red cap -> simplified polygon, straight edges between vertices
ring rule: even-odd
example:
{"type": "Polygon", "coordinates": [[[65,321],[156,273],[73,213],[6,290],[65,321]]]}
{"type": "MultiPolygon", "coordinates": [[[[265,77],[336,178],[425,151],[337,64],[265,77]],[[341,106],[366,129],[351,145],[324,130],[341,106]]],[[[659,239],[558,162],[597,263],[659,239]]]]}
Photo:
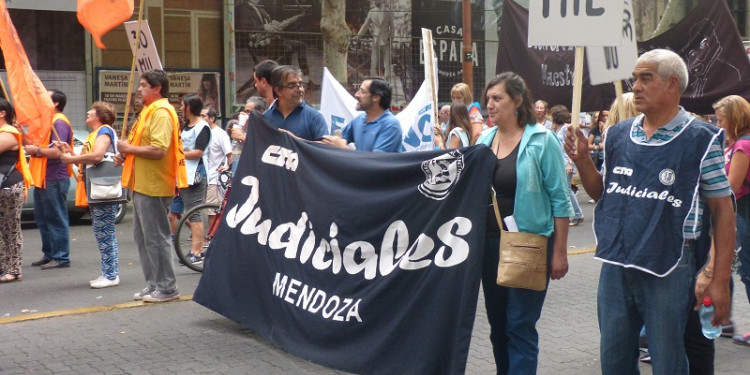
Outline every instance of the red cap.
{"type": "Polygon", "coordinates": [[[709,306],[712,305],[712,301],[710,297],[704,297],[703,301],[703,305],[705,306],[709,306]]]}

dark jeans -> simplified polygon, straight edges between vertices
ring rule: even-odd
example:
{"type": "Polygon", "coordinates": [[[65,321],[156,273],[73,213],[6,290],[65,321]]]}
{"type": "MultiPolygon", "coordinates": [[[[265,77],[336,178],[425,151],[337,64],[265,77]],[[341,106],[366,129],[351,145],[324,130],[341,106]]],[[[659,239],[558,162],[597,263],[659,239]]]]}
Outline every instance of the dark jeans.
{"type": "Polygon", "coordinates": [[[46,181],[46,189],[34,188],[34,209],[35,221],[39,230],[42,242],[42,250],[44,258],[53,260],[63,264],[70,263],[69,254],[70,250],[69,241],[69,220],[66,205],[66,198],[70,183],[70,179],[61,179],[63,180],[46,181]]]}
{"type": "Polygon", "coordinates": [[[750,195],[737,199],[737,211],[736,215],[737,235],[737,245],[741,247],[741,249],[738,254],[738,258],[740,262],[740,266],[738,270],[741,279],[745,286],[746,294],[749,302],[750,300],[750,195]]]}
{"type": "MultiPolygon", "coordinates": [[[[488,320],[491,327],[490,339],[493,347],[493,352],[496,364],[497,374],[536,374],[539,350],[538,341],[538,333],[535,326],[540,316],[547,291],[534,291],[525,289],[501,287],[496,284],[497,274],[497,267],[499,260],[499,237],[488,237],[486,240],[482,273],[482,281],[488,320]]],[[[550,262],[553,249],[553,236],[548,243],[548,265],[550,262]]]]}

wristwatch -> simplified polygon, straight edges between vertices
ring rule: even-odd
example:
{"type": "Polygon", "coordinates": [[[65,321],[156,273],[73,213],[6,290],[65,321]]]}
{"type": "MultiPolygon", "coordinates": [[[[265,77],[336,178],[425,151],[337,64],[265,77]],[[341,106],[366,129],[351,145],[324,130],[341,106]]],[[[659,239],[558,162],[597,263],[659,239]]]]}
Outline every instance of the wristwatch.
{"type": "Polygon", "coordinates": [[[37,147],[37,149],[35,153],[36,158],[37,157],[40,157],[41,155],[41,147],[37,147]]]}

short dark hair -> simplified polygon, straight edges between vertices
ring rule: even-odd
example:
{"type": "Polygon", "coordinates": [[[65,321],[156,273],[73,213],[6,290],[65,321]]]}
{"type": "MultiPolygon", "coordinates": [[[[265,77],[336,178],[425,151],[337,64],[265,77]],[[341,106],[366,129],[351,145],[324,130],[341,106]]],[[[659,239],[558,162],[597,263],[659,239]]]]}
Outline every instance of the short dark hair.
{"type": "Polygon", "coordinates": [[[183,96],[182,100],[186,107],[189,112],[195,116],[200,116],[200,113],[203,108],[203,103],[199,96],[195,94],[188,94],[183,96]]]}
{"type": "Polygon", "coordinates": [[[167,75],[165,71],[160,69],[152,69],[140,75],[140,79],[145,79],[148,84],[152,87],[161,86],[160,91],[160,95],[164,98],[168,97],[169,91],[169,81],[167,75]]]}
{"type": "Polygon", "coordinates": [[[61,91],[57,89],[52,89],[51,92],[51,99],[53,103],[57,103],[56,107],[58,111],[63,112],[67,102],[67,98],[65,94],[61,91]]]}
{"type": "Polygon", "coordinates": [[[536,124],[536,117],[530,93],[526,84],[522,77],[513,72],[504,72],[494,77],[488,84],[484,92],[484,105],[486,109],[488,100],[487,95],[489,89],[500,84],[504,84],[506,92],[513,100],[521,99],[521,104],[517,109],[518,127],[523,127],[528,124],[536,124]]]}
{"type": "Polygon", "coordinates": [[[390,108],[392,97],[392,92],[390,84],[381,77],[368,77],[364,81],[370,80],[370,85],[369,90],[372,95],[377,95],[381,97],[380,104],[381,107],[386,110],[390,108]]]}
{"type": "Polygon", "coordinates": [[[559,125],[569,123],[571,122],[571,115],[569,111],[566,106],[562,105],[554,105],[550,110],[550,115],[553,123],[559,125]]]}
{"type": "Polygon", "coordinates": [[[259,78],[265,78],[270,84],[271,80],[271,74],[274,69],[280,65],[277,62],[271,59],[262,61],[255,65],[254,69],[255,75],[259,78]]]}
{"type": "Polygon", "coordinates": [[[294,66],[288,65],[280,65],[272,70],[271,75],[271,80],[269,81],[273,87],[282,88],[285,78],[292,74],[302,76],[302,73],[300,69],[294,66]]]}
{"type": "Polygon", "coordinates": [[[9,101],[4,98],[0,98],[0,111],[4,111],[6,112],[5,119],[8,124],[13,124],[13,123],[15,116],[14,109],[12,105],[9,101]]]}
{"type": "Polygon", "coordinates": [[[217,119],[219,115],[217,111],[213,108],[211,107],[207,107],[207,116],[210,118],[217,119]]]}

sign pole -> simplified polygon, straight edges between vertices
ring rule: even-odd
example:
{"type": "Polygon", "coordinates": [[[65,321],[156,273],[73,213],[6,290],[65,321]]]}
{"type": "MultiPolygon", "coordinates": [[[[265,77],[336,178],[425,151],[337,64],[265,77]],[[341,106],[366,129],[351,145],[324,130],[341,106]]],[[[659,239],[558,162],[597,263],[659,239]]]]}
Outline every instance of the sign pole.
{"type": "Polygon", "coordinates": [[[146,0],[139,0],[139,7],[137,27],[136,37],[134,39],[134,50],[129,79],[127,88],[126,99],[123,121],[121,133],[121,138],[126,140],[128,125],[128,115],[131,103],[131,93],[134,77],[135,66],[138,48],[140,44],[141,27],[142,21],[144,4],[146,0]]]}
{"type": "Polygon", "coordinates": [[[571,125],[575,136],[579,127],[579,117],[581,104],[583,73],[584,46],[577,46],[575,49],[574,76],[573,87],[573,93],[571,113],[571,125]]]}
{"type": "Polygon", "coordinates": [[[436,75],[436,66],[433,45],[433,40],[431,30],[422,28],[422,34],[423,38],[422,40],[424,53],[425,71],[425,78],[428,83],[429,81],[430,94],[433,110],[433,114],[436,124],[438,117],[437,98],[436,75]]]}

